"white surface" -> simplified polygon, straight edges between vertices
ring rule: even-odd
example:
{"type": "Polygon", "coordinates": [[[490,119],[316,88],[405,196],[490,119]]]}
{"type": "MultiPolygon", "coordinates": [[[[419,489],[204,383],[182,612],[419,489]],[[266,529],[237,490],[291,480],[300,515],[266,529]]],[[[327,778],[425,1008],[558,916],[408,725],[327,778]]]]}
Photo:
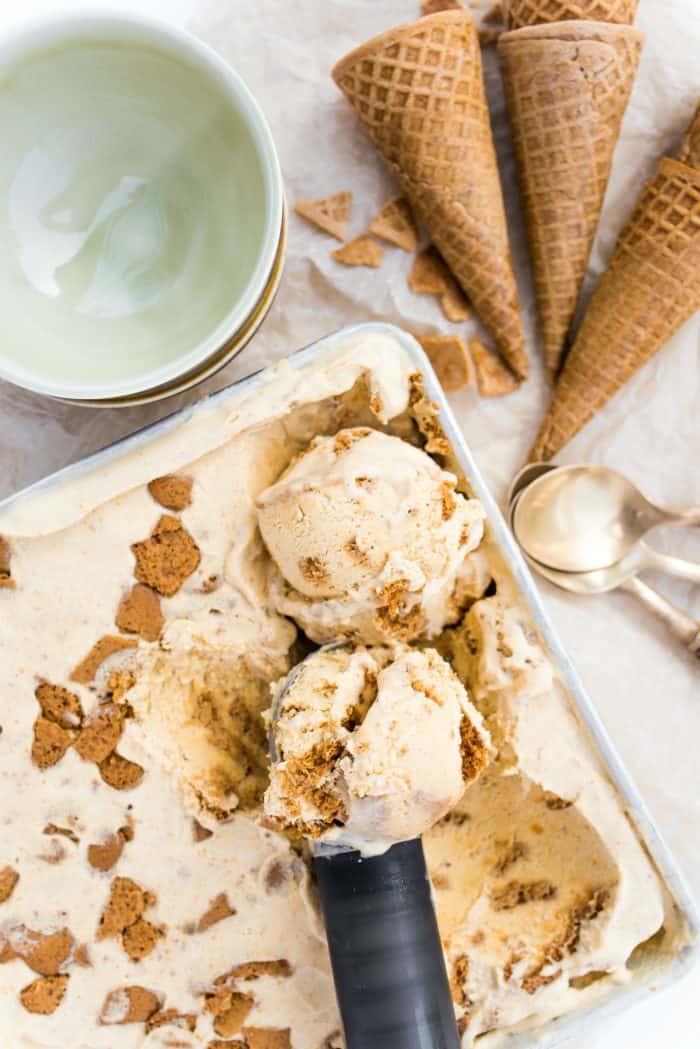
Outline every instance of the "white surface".
{"type": "MultiPolygon", "coordinates": [[[[290,201],[350,188],[356,194],[350,232],[359,234],[393,188],[328,74],[334,61],[370,35],[417,14],[418,0],[260,0],[129,0],[118,5],[84,0],[84,9],[134,9],[184,23],[191,16],[194,28],[234,63],[262,104],[277,140],[290,201]]],[[[700,896],[700,804],[696,752],[700,733],[699,668],[629,597],[619,595],[583,600],[543,587],[546,604],[613,738],[696,892],[700,896]]],[[[697,408],[700,392],[700,326],[697,317],[567,449],[565,460],[605,462],[631,475],[651,497],[670,504],[700,503],[700,425],[697,408]]],[[[289,257],[283,285],[272,313],[253,345],[204,389],[216,388],[346,322],[376,318],[393,321],[417,332],[450,329],[430,297],[410,295],[404,281],[411,259],[389,247],[380,271],[346,270],[330,260],[333,241],[291,216],[289,257]]],[[[638,23],[649,35],[617,157],[591,269],[599,273],[629,208],[661,152],[675,142],[700,95],[700,21],[695,0],[642,0],[638,23]]],[[[61,406],[0,384],[0,496],[173,409],[202,392],[156,407],[107,412],[61,406]]],[[[538,361],[529,384],[506,400],[480,403],[473,392],[458,394],[452,401],[483,471],[499,495],[527,451],[547,396],[538,361]]],[[[674,989],[657,996],[612,1023],[603,1038],[577,1037],[570,1049],[694,1049],[698,1044],[695,1004],[700,992],[700,968],[674,989]]],[[[526,321],[532,336],[532,296],[495,54],[486,54],[487,77],[526,321]]],[[[700,617],[700,593],[687,585],[657,579],[660,589],[700,617]]],[[[29,0],[3,17],[4,26],[58,7],[56,0],[29,0]]],[[[676,533],[658,540],[664,548],[700,559],[700,538],[676,533]]]]}

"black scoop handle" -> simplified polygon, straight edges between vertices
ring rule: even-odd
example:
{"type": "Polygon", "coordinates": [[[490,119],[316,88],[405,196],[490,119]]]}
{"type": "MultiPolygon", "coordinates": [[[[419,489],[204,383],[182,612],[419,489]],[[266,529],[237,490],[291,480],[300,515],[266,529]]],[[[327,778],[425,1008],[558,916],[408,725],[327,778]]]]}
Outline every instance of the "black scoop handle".
{"type": "Polygon", "coordinates": [[[319,887],[337,995],[348,1049],[459,1049],[460,1044],[422,844],[418,839],[395,845],[382,855],[364,858],[356,851],[314,856],[314,865],[319,887]]]}

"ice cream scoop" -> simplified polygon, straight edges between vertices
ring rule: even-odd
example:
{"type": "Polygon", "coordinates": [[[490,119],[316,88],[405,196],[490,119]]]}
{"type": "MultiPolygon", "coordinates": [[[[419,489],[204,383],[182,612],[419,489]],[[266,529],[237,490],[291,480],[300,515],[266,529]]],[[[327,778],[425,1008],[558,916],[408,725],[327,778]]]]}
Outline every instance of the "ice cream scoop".
{"type": "Polygon", "coordinates": [[[456,491],[456,477],[441,468],[425,452],[403,440],[366,427],[359,427],[315,438],[274,484],[263,491],[257,499],[257,517],[262,537],[271,556],[269,590],[275,609],[293,618],[312,640],[321,643],[342,639],[371,644],[434,636],[459,617],[469,595],[465,560],[482,540],[484,512],[479,502],[456,491]]]}
{"type": "Polygon", "coordinates": [[[265,797],[265,811],[279,823],[310,837],[338,999],[348,1049],[371,1049],[388,1044],[394,1049],[457,1049],[460,1043],[420,835],[457,803],[466,785],[476,779],[488,761],[489,739],[481,719],[454,672],[434,650],[414,650],[401,646],[365,648],[335,643],[312,654],[278,686],[270,718],[271,782],[265,797]]]}

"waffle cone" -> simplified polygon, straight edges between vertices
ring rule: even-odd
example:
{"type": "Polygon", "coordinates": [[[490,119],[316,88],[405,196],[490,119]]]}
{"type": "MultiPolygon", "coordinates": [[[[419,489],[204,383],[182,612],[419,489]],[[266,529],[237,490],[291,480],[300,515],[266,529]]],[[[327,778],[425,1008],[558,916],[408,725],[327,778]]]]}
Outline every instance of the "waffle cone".
{"type": "Polygon", "coordinates": [[[529,458],[533,460],[550,459],[597,413],[634,374],[662,348],[691,316],[700,309],[700,171],[668,157],[662,160],[655,176],[648,182],[637,205],[620,236],[610,262],[595,291],[576,340],[554,392],[554,396],[529,458]]]}
{"type": "Polygon", "coordinates": [[[619,131],[638,65],[643,35],[631,27],[579,21],[521,29],[500,36],[499,46],[533,268],[546,367],[551,380],[557,375],[598,224],[619,131]]]}
{"type": "Polygon", "coordinates": [[[474,20],[466,9],[438,13],[385,33],[349,54],[336,65],[332,76],[361,119],[368,134],[418,216],[514,371],[523,379],[528,371],[506,226],[504,207],[483,83],[480,48],[474,20]]]}
{"type": "Polygon", "coordinates": [[[528,26],[573,20],[582,20],[633,25],[640,0],[504,0],[503,6],[505,27],[512,30],[528,26]]]}

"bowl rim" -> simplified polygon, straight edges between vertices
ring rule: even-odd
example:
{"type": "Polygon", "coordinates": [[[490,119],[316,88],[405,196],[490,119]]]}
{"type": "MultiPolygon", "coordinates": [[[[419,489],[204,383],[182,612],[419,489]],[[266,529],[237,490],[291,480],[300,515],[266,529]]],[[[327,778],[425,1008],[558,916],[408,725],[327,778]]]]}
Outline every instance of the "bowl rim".
{"type": "Polygon", "coordinates": [[[264,224],[256,261],[246,285],[225,316],[203,340],[171,362],[143,374],[138,378],[76,384],[41,377],[40,372],[24,368],[8,360],[0,348],[0,378],[35,393],[79,403],[135,395],[162,385],[168,385],[202,365],[230,339],[246,321],[260,299],[276,261],[283,222],[284,191],[280,164],[269,124],[259,104],[238,72],[211,47],[188,31],[159,18],[126,11],[71,8],[61,12],[29,18],[0,36],[0,75],[10,63],[41,49],[80,39],[106,40],[113,39],[159,48],[199,70],[220,88],[246,126],[261,164],[264,186],[264,224]]]}

